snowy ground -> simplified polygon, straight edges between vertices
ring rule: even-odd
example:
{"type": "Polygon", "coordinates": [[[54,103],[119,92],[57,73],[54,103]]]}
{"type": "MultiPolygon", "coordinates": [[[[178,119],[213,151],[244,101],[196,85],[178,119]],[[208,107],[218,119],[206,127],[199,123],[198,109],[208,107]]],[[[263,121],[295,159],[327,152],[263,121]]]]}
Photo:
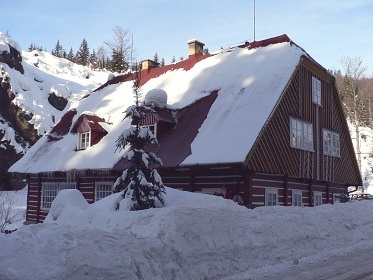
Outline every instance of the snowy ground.
{"type": "MultiPolygon", "coordinates": [[[[167,205],[163,208],[132,212],[116,212],[111,210],[118,195],[114,195],[89,206],[77,190],[64,190],[58,195],[44,224],[23,226],[14,233],[8,235],[0,234],[0,279],[222,279],[226,280],[241,279],[278,279],[277,275],[296,277],[293,273],[299,273],[303,277],[290,279],[328,279],[316,276],[320,265],[330,262],[337,266],[339,258],[349,264],[352,254],[370,257],[370,252],[365,248],[373,248],[373,201],[365,201],[332,205],[323,205],[315,208],[287,207],[262,207],[250,210],[222,198],[208,195],[183,192],[167,188],[167,205]],[[358,250],[366,250],[365,255],[361,255],[358,250]],[[306,274],[313,269],[315,274],[306,274]]],[[[332,278],[329,273],[329,279],[351,279],[352,269],[346,277],[332,278]]],[[[324,275],[328,275],[326,267],[324,275]]]]}

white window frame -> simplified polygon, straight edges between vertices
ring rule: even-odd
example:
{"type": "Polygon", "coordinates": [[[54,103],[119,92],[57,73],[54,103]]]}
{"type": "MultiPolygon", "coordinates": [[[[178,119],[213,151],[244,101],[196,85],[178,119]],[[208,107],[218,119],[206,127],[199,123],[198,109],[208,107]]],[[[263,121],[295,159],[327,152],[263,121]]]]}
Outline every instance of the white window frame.
{"type": "Polygon", "coordinates": [[[312,123],[307,122],[296,118],[290,117],[290,144],[292,148],[294,148],[301,149],[309,151],[314,151],[313,148],[313,130],[312,123]]]}
{"type": "Polygon", "coordinates": [[[339,134],[333,131],[327,129],[323,129],[323,154],[325,155],[337,157],[340,157],[340,138],[339,134]]]}
{"type": "Polygon", "coordinates": [[[302,207],[303,205],[303,191],[301,190],[292,190],[292,205],[295,206],[302,207]]]}
{"type": "Polygon", "coordinates": [[[274,206],[278,205],[278,189],[276,188],[265,188],[265,206],[274,206]]]}
{"type": "Polygon", "coordinates": [[[315,77],[312,77],[312,99],[313,103],[319,106],[321,106],[321,81],[315,77]]]}
{"type": "Polygon", "coordinates": [[[153,124],[140,126],[143,128],[148,128],[152,133],[157,140],[157,123],[155,123],[153,124]]]}
{"type": "Polygon", "coordinates": [[[86,131],[88,132],[79,132],[78,135],[78,150],[82,150],[86,149],[91,146],[91,131],[86,131]]]}
{"type": "Polygon", "coordinates": [[[313,193],[313,205],[314,207],[322,205],[322,192],[318,192],[316,191],[314,192],[313,193]]]}
{"type": "Polygon", "coordinates": [[[113,193],[113,182],[109,181],[96,181],[95,184],[95,201],[98,201],[113,193]]]}
{"type": "Polygon", "coordinates": [[[76,182],[42,182],[41,199],[41,209],[45,210],[49,210],[51,207],[53,201],[57,195],[60,190],[65,189],[76,189],[76,182]]]}
{"type": "Polygon", "coordinates": [[[333,204],[338,203],[342,202],[341,201],[340,198],[340,194],[338,193],[333,193],[333,204]]]}

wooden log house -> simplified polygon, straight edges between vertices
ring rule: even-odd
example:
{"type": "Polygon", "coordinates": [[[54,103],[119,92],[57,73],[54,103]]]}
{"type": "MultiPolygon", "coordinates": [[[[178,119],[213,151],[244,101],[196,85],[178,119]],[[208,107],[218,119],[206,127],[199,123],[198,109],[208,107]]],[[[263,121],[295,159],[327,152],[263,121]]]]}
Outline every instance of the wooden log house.
{"type": "MultiPolygon", "coordinates": [[[[340,194],[347,193],[347,186],[361,186],[362,182],[347,124],[335,84],[335,77],[286,35],[253,42],[207,54],[203,54],[203,44],[196,40],[188,41],[189,57],[185,60],[161,67],[148,61],[143,64],[141,86],[144,93],[156,88],[166,92],[168,100],[165,106],[155,108],[155,113],[147,118],[144,124],[150,127],[157,137],[159,144],[147,148],[163,160],[163,166],[159,171],[166,186],[194,192],[215,193],[224,188],[241,194],[247,207],[280,205],[289,206],[315,206],[338,201],[340,194]]],[[[60,189],[75,188],[80,190],[90,204],[112,193],[113,183],[125,167],[120,153],[115,152],[115,141],[123,128],[131,124],[122,121],[124,109],[133,103],[131,74],[115,77],[81,100],[77,107],[67,112],[51,131],[41,138],[20,161],[11,167],[10,172],[25,173],[28,183],[27,221],[36,223],[44,220],[54,198],[60,189]]]]}

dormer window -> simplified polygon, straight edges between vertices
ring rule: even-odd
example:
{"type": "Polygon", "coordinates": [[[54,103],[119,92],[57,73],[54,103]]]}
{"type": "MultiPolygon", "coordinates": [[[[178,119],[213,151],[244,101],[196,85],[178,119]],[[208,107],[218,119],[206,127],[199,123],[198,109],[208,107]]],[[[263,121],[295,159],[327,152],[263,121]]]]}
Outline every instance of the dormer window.
{"type": "Polygon", "coordinates": [[[155,138],[157,138],[157,123],[153,123],[155,124],[147,125],[145,125],[141,127],[148,128],[149,128],[150,132],[151,131],[155,138]]]}
{"type": "Polygon", "coordinates": [[[72,133],[77,135],[77,143],[76,150],[84,150],[90,147],[95,145],[108,133],[106,129],[101,125],[111,124],[104,121],[104,119],[92,114],[85,113],[81,114],[72,127],[71,132],[72,133]]]}
{"type": "Polygon", "coordinates": [[[91,143],[91,132],[89,131],[87,132],[82,132],[78,133],[79,142],[78,143],[78,150],[82,150],[87,148],[90,147],[91,143]]]}

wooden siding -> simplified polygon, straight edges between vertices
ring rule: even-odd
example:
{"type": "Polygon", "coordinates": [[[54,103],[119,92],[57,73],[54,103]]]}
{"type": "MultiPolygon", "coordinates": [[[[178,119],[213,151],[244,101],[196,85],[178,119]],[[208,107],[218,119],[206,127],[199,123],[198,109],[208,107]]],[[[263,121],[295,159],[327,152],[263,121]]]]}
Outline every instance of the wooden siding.
{"type": "Polygon", "coordinates": [[[57,172],[46,174],[38,174],[28,175],[28,185],[27,208],[26,221],[29,223],[38,223],[44,221],[49,211],[47,210],[41,209],[42,199],[42,182],[65,182],[69,180],[76,182],[76,189],[80,190],[83,196],[89,204],[95,202],[95,182],[102,181],[110,181],[114,183],[118,176],[110,171],[86,171],[86,172],[70,177],[64,172],[57,172]]]}
{"type": "Polygon", "coordinates": [[[280,100],[249,154],[245,162],[246,167],[253,170],[266,173],[281,174],[303,178],[324,181],[344,183],[357,186],[361,184],[361,179],[352,147],[352,143],[343,112],[334,83],[334,78],[316,67],[310,67],[310,62],[306,60],[300,64],[286,88],[280,100]],[[313,152],[290,147],[290,116],[312,124],[313,132],[313,152]],[[339,133],[340,137],[340,149],[341,157],[324,156],[323,151],[323,128],[339,133]],[[318,78],[321,82],[322,98],[321,107],[312,103],[312,77],[318,78]]]}
{"type": "MultiPolygon", "coordinates": [[[[246,169],[242,164],[231,164],[227,165],[217,165],[189,166],[174,168],[159,169],[164,185],[186,191],[199,192],[205,191],[209,189],[217,190],[226,187],[228,191],[237,192],[243,196],[245,207],[252,208],[265,205],[265,188],[278,189],[278,204],[286,206],[292,205],[292,190],[302,190],[302,201],[304,206],[313,206],[313,192],[317,191],[322,193],[323,199],[322,203],[333,203],[333,194],[346,193],[348,187],[344,184],[334,183],[283,175],[264,173],[246,169]]],[[[41,209],[41,185],[43,181],[66,182],[67,174],[60,173],[47,176],[35,175],[28,178],[29,183],[27,209],[27,222],[32,223],[38,223],[43,221],[49,212],[41,209]]],[[[81,191],[83,195],[89,203],[93,203],[95,192],[94,187],[96,181],[110,181],[114,182],[119,174],[108,173],[104,175],[94,174],[87,174],[83,176],[78,174],[75,177],[77,189],[81,191]]]]}

